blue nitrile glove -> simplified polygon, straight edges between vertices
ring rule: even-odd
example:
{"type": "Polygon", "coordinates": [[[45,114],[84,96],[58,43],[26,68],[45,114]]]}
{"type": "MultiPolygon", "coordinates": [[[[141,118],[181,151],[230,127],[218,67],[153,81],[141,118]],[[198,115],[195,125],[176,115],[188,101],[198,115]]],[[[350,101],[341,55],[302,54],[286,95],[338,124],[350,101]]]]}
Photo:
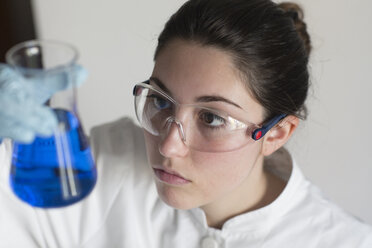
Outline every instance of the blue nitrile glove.
{"type": "MultiPolygon", "coordinates": [[[[3,138],[10,138],[15,141],[26,143],[30,143],[34,140],[35,135],[48,136],[52,134],[54,129],[57,125],[57,118],[51,109],[43,104],[56,92],[72,86],[66,84],[66,73],[60,73],[37,79],[27,79],[23,77],[8,65],[0,63],[0,143],[3,138]]],[[[76,77],[76,85],[80,85],[85,79],[87,75],[85,69],[78,65],[73,66],[72,74],[76,77]]]]}

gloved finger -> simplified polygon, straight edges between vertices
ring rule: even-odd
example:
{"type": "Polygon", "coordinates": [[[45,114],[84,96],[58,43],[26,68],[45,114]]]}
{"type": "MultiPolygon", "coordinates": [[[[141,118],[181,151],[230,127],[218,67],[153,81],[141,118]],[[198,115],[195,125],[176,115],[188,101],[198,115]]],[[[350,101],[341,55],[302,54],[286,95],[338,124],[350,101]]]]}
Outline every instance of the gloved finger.
{"type": "Polygon", "coordinates": [[[3,126],[7,123],[15,124],[19,126],[24,126],[29,128],[33,130],[38,134],[47,135],[51,134],[53,130],[57,125],[57,120],[56,116],[52,110],[48,106],[40,105],[32,101],[28,101],[18,102],[12,97],[8,95],[4,95],[0,94],[0,117],[1,121],[0,126],[3,126]]]}
{"type": "Polygon", "coordinates": [[[24,142],[28,143],[32,142],[35,137],[35,136],[44,137],[49,137],[54,133],[52,132],[47,135],[45,134],[40,134],[34,131],[36,130],[34,129],[24,125],[17,125],[17,123],[5,123],[7,124],[2,124],[0,127],[0,137],[3,138],[10,138],[18,142],[24,142]]]}
{"type": "Polygon", "coordinates": [[[21,81],[23,81],[21,76],[13,69],[9,66],[5,64],[0,64],[0,93],[20,91],[18,90],[22,89],[22,86],[21,81]]]}
{"type": "Polygon", "coordinates": [[[52,135],[57,125],[56,123],[50,124],[50,122],[56,122],[53,120],[54,116],[51,120],[50,118],[43,120],[34,116],[30,118],[26,119],[26,121],[19,122],[16,120],[4,119],[2,115],[0,117],[4,120],[0,124],[0,137],[5,138],[10,138],[16,141],[27,142],[27,143],[32,142],[35,136],[47,137],[52,135]]]}
{"type": "Polygon", "coordinates": [[[35,89],[43,89],[50,92],[52,94],[58,91],[65,90],[70,88],[74,86],[78,87],[86,80],[87,76],[87,72],[82,66],[78,65],[73,65],[65,69],[57,69],[53,70],[43,73],[38,73],[27,79],[33,87],[35,89]]]}
{"type": "Polygon", "coordinates": [[[49,71],[45,73],[38,74],[27,79],[27,86],[28,90],[36,101],[40,103],[43,103],[49,99],[55,92],[66,90],[71,88],[80,86],[87,78],[87,72],[82,66],[78,65],[74,65],[67,69],[59,70],[49,71]]]}
{"type": "Polygon", "coordinates": [[[34,140],[35,136],[35,132],[29,128],[22,126],[14,125],[14,123],[11,127],[11,129],[9,126],[5,125],[5,128],[3,124],[0,128],[0,137],[7,138],[9,138],[15,141],[28,144],[32,142],[34,140]],[[4,131],[4,130],[6,130],[5,134],[4,131]]]}
{"type": "Polygon", "coordinates": [[[57,128],[58,124],[57,117],[53,110],[46,106],[41,105],[43,106],[37,106],[30,112],[25,113],[24,115],[24,119],[23,120],[26,126],[33,129],[37,135],[46,136],[51,136],[54,131],[57,128]]]}
{"type": "Polygon", "coordinates": [[[18,73],[14,72],[14,69],[10,66],[8,64],[0,63],[0,79],[9,73],[12,74],[16,74],[18,73]]]}
{"type": "Polygon", "coordinates": [[[29,128],[33,130],[38,134],[45,135],[50,135],[57,126],[57,120],[56,116],[52,110],[45,106],[37,106],[37,105],[32,108],[13,108],[13,110],[19,110],[15,112],[8,112],[2,111],[0,117],[5,121],[1,121],[6,123],[8,119],[10,123],[12,123],[29,128]]]}
{"type": "Polygon", "coordinates": [[[8,105],[13,104],[14,101],[20,103],[30,101],[31,99],[38,100],[38,103],[41,104],[47,100],[51,95],[48,90],[42,87],[35,89],[36,85],[33,85],[30,81],[23,77],[15,70],[11,67],[4,64],[0,64],[0,106],[3,108],[8,105]],[[41,100],[37,99],[44,98],[41,100]]]}
{"type": "Polygon", "coordinates": [[[27,72],[30,77],[26,78],[21,75],[22,70],[17,70],[5,64],[0,64],[0,93],[15,95],[20,101],[27,97],[31,97],[38,103],[42,104],[58,91],[69,89],[74,86],[78,87],[87,79],[87,72],[81,65],[73,65],[70,67],[63,69],[56,69],[41,73],[39,69],[27,69],[27,72]]]}

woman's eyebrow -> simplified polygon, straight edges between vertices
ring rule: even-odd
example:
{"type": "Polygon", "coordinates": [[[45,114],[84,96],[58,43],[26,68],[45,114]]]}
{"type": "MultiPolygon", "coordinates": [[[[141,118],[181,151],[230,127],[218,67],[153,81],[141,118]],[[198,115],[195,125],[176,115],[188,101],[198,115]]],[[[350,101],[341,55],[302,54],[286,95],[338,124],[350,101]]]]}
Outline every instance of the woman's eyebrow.
{"type": "Polygon", "coordinates": [[[149,80],[154,82],[158,87],[170,96],[171,96],[171,94],[167,87],[164,84],[161,80],[155,77],[150,77],[150,79],[149,80]]]}
{"type": "MultiPolygon", "coordinates": [[[[201,96],[196,98],[196,102],[212,102],[221,101],[232,105],[241,109],[243,109],[239,105],[221,96],[215,95],[204,95],[206,96],[201,96]]],[[[161,80],[155,77],[150,77],[150,81],[152,81],[160,88],[166,93],[171,96],[171,93],[161,80]]]]}
{"type": "Polygon", "coordinates": [[[225,102],[241,109],[242,109],[239,105],[221,96],[215,95],[208,95],[206,96],[201,96],[196,98],[196,101],[199,102],[211,102],[220,101],[225,102]]]}

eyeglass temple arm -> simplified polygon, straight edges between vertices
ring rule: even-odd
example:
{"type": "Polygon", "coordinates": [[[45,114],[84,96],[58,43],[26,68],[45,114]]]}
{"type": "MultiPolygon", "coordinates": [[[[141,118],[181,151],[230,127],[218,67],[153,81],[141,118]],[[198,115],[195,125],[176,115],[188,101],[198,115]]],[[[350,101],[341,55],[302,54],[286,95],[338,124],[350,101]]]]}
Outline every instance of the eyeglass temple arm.
{"type": "Polygon", "coordinates": [[[260,139],[274,126],[281,120],[287,116],[287,114],[280,114],[272,119],[260,128],[254,130],[252,134],[252,138],[256,141],[260,139]]]}

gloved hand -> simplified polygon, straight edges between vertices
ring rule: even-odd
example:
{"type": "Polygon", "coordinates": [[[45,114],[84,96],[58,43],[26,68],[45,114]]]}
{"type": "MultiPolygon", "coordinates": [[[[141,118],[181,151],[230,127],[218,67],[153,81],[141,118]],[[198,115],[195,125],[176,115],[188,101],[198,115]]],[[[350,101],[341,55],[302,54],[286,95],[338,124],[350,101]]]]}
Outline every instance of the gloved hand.
{"type": "MultiPolygon", "coordinates": [[[[46,77],[35,79],[27,79],[23,77],[12,68],[5,64],[0,64],[0,143],[3,138],[10,138],[16,141],[26,143],[31,143],[34,139],[36,135],[47,136],[51,135],[54,129],[57,125],[57,118],[51,109],[43,104],[56,92],[72,86],[67,84],[66,80],[66,73],[61,73],[50,75],[46,77]]],[[[84,81],[87,75],[86,71],[81,66],[75,65],[72,70],[72,75],[75,75],[76,84],[79,85],[84,81]]]]}

